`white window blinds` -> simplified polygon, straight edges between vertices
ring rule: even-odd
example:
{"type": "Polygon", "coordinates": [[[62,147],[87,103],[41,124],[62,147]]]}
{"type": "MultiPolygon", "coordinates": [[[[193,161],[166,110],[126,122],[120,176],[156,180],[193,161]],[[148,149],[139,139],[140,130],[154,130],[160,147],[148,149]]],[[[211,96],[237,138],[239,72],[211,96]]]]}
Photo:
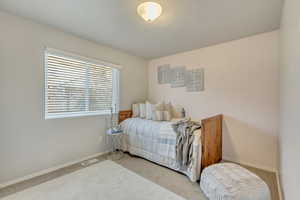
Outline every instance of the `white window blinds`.
{"type": "Polygon", "coordinates": [[[115,68],[91,60],[77,56],[72,55],[53,50],[46,50],[45,57],[46,86],[45,101],[46,106],[45,119],[53,118],[68,117],[92,115],[105,114],[109,114],[112,107],[116,110],[118,107],[118,98],[119,70],[115,68]]]}

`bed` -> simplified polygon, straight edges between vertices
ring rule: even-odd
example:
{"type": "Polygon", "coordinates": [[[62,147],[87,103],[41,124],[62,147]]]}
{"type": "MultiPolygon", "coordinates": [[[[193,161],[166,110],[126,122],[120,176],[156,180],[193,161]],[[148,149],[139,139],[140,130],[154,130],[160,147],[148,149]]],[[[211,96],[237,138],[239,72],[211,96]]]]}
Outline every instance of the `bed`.
{"type": "Polygon", "coordinates": [[[119,112],[119,122],[124,133],[120,149],[133,155],[141,157],[164,166],[180,172],[186,174],[192,182],[199,180],[201,172],[204,168],[221,161],[222,159],[222,115],[219,115],[201,120],[201,129],[194,132],[195,136],[193,143],[193,153],[192,164],[188,169],[182,170],[176,161],[175,149],[176,145],[176,134],[171,125],[175,122],[163,121],[156,121],[137,118],[132,118],[132,111],[130,110],[119,112]]]}

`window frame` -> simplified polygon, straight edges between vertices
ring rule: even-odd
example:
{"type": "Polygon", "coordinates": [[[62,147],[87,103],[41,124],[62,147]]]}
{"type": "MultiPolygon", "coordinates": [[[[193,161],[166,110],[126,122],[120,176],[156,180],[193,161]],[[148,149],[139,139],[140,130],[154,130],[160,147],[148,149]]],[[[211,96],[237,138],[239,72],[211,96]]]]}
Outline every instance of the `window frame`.
{"type": "Polygon", "coordinates": [[[106,110],[98,111],[86,111],[74,112],[70,112],[51,114],[48,113],[48,54],[50,54],[62,57],[71,58],[77,60],[83,61],[87,64],[100,65],[112,68],[113,70],[113,91],[112,105],[117,105],[114,107],[116,107],[113,113],[118,113],[119,109],[120,99],[120,71],[122,68],[122,66],[108,62],[104,61],[96,60],[98,59],[89,58],[72,53],[64,51],[46,47],[44,51],[44,117],[46,120],[48,119],[69,118],[89,116],[106,115],[110,115],[111,111],[104,111],[106,110]]]}

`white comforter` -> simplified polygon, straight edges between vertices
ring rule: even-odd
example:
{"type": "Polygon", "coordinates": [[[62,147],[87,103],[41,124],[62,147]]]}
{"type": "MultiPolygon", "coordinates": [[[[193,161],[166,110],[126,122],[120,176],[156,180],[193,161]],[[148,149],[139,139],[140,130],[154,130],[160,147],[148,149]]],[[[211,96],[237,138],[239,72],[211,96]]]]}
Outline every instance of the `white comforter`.
{"type": "Polygon", "coordinates": [[[201,160],[201,156],[200,139],[201,131],[199,130],[195,132],[195,137],[193,145],[193,159],[191,167],[185,171],[180,170],[179,166],[176,161],[176,155],[175,151],[176,147],[176,134],[171,126],[173,122],[161,122],[150,120],[143,119],[139,118],[131,118],[122,122],[121,125],[124,135],[121,149],[124,151],[127,151],[134,155],[140,156],[152,161],[184,173],[194,182],[198,180],[200,175],[201,160]]]}

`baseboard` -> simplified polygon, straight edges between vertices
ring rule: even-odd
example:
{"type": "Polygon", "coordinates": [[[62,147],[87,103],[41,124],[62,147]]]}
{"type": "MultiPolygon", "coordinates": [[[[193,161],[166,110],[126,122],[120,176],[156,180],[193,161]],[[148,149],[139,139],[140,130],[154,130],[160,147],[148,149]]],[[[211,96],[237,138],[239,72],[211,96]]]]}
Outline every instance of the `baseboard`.
{"type": "Polygon", "coordinates": [[[278,170],[274,168],[272,168],[265,166],[255,164],[239,160],[234,160],[225,156],[223,156],[223,160],[229,161],[234,163],[238,163],[239,164],[244,165],[255,168],[260,169],[271,172],[276,173],[278,172],[278,170]]]}
{"type": "Polygon", "coordinates": [[[32,174],[13,180],[3,183],[0,184],[0,189],[17,183],[34,178],[35,177],[43,175],[60,169],[63,168],[67,167],[71,165],[76,164],[89,159],[100,156],[109,152],[110,151],[106,151],[104,152],[98,153],[88,156],[85,157],[80,159],[69,162],[59,166],[49,168],[32,174]]]}

